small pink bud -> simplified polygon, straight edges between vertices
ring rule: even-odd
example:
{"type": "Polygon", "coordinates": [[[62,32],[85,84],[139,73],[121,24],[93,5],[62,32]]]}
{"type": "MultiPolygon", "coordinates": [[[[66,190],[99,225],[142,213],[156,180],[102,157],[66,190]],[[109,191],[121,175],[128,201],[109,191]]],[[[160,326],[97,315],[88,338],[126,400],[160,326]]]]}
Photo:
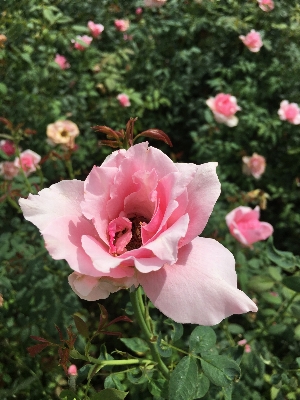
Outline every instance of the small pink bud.
{"type": "Polygon", "coordinates": [[[69,366],[68,370],[68,374],[73,376],[77,376],[78,375],[77,370],[77,369],[76,365],[73,364],[69,366]]]}

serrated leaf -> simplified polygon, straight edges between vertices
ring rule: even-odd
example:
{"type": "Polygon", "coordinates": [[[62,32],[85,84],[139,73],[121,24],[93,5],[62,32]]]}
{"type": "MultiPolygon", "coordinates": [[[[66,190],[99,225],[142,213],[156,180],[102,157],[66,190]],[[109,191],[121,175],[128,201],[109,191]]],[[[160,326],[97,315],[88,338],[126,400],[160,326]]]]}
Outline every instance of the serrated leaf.
{"type": "Polygon", "coordinates": [[[89,332],[88,327],[85,321],[82,319],[76,314],[74,314],[73,317],[77,330],[83,337],[88,338],[89,336],[89,332]]]}
{"type": "Polygon", "coordinates": [[[240,369],[237,363],[225,356],[205,356],[201,358],[201,365],[204,373],[208,378],[211,382],[217,386],[225,387],[229,385],[233,381],[237,381],[240,376],[240,369]]]}
{"type": "Polygon", "coordinates": [[[171,375],[169,386],[169,400],[192,400],[196,397],[198,381],[197,383],[198,374],[198,370],[196,360],[192,357],[187,356],[182,358],[175,368],[171,375]]]}
{"type": "Polygon", "coordinates": [[[90,400],[122,400],[127,396],[128,392],[123,392],[116,389],[109,388],[101,391],[91,397],[90,400]]]}
{"type": "Polygon", "coordinates": [[[135,338],[121,338],[120,341],[121,341],[131,350],[137,353],[143,354],[149,350],[149,347],[146,341],[137,337],[135,338]]]}
{"type": "Polygon", "coordinates": [[[191,352],[193,352],[197,354],[204,352],[206,352],[213,347],[216,343],[216,335],[213,329],[209,327],[205,326],[197,326],[192,332],[190,336],[189,343],[189,347],[191,352]]]}

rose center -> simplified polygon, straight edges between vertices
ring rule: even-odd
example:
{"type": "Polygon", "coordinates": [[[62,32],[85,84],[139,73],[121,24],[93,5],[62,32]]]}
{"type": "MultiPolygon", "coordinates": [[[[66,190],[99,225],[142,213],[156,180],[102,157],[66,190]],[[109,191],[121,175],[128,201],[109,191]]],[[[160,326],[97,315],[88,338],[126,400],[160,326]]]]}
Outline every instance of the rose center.
{"type": "Polygon", "coordinates": [[[61,136],[63,137],[67,137],[68,135],[68,131],[64,130],[63,129],[60,133],[61,136]]]}
{"type": "Polygon", "coordinates": [[[126,250],[128,251],[139,248],[143,245],[142,244],[141,229],[144,223],[148,223],[149,222],[145,217],[141,216],[136,216],[128,219],[132,222],[132,230],[131,228],[132,233],[132,237],[128,244],[126,246],[126,250]]]}

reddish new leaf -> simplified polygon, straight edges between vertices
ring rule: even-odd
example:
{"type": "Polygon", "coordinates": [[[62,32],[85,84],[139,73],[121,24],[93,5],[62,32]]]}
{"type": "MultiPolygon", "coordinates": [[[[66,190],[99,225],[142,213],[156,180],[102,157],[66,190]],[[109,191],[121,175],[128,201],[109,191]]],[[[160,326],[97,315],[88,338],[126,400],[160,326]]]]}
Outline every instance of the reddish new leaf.
{"type": "Polygon", "coordinates": [[[34,357],[44,349],[52,344],[49,342],[47,343],[43,343],[28,347],[27,350],[31,357],[34,357]]]}
{"type": "Polygon", "coordinates": [[[31,339],[41,342],[43,342],[51,344],[47,339],[41,337],[35,336],[30,336],[31,339]]]}
{"type": "Polygon", "coordinates": [[[140,136],[149,137],[154,139],[163,141],[171,147],[173,147],[172,143],[169,137],[166,133],[161,130],[155,129],[149,129],[145,131],[144,131],[136,136],[136,138],[140,136]]]}

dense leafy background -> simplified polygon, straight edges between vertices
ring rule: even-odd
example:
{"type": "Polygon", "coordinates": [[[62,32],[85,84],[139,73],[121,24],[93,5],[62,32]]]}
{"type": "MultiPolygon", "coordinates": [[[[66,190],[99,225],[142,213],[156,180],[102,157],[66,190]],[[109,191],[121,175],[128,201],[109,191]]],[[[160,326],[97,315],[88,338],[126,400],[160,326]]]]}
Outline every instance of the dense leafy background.
{"type": "MultiPolygon", "coordinates": [[[[234,387],[233,399],[296,399],[299,394],[298,384],[300,361],[294,357],[299,354],[300,326],[300,302],[295,295],[300,289],[284,279],[294,276],[299,279],[295,259],[290,255],[274,253],[270,244],[259,243],[251,250],[241,248],[229,234],[223,217],[237,205],[256,205],[246,201],[245,193],[258,188],[270,195],[266,210],[262,211],[262,219],[274,225],[274,243],[277,248],[299,254],[300,220],[300,136],[298,127],[279,120],[277,112],[283,99],[300,104],[300,7],[297,0],[275,0],[275,9],[268,14],[260,10],[255,0],[189,1],[168,0],[166,5],[158,9],[146,9],[138,16],[135,11],[142,1],[87,0],[83,2],[64,0],[5,0],[0,9],[0,33],[7,35],[7,41],[0,50],[0,116],[37,131],[35,135],[25,136],[19,146],[34,150],[44,158],[52,149],[46,142],[46,126],[60,118],[69,118],[79,126],[81,134],[77,139],[78,149],[72,157],[76,179],[84,179],[93,165],[99,165],[111,150],[97,145],[101,136],[90,129],[97,124],[123,129],[129,117],[139,117],[136,126],[137,132],[153,127],[164,130],[175,144],[171,150],[158,142],[150,141],[178,161],[201,163],[211,161],[219,162],[218,174],[222,183],[222,193],[204,234],[218,239],[235,254],[241,288],[257,299],[260,311],[256,316],[233,317],[215,327],[219,354],[229,354],[239,340],[245,337],[251,341],[252,352],[244,355],[241,362],[242,378],[234,387]],[[216,123],[204,101],[220,92],[229,93],[236,97],[241,108],[238,127],[231,128],[216,123]],[[242,155],[262,154],[267,160],[267,171],[259,181],[242,174],[242,155]],[[89,20],[104,24],[105,31],[83,53],[74,49],[71,42],[77,35],[89,34],[87,24],[89,20]],[[239,35],[247,33],[254,28],[262,34],[264,45],[259,53],[251,53],[239,39],[239,35]],[[122,32],[115,30],[114,19],[130,19],[130,29],[125,33],[132,36],[132,40],[125,40],[122,32]],[[71,65],[71,69],[61,70],[54,61],[56,53],[64,55],[71,65]],[[130,98],[131,106],[123,109],[115,97],[124,91],[130,98]]],[[[0,181],[0,257],[1,261],[0,288],[4,301],[0,316],[0,381],[0,398],[53,399],[67,383],[62,368],[57,366],[57,355],[51,349],[32,359],[27,355],[26,347],[33,344],[30,335],[43,336],[59,342],[54,324],[66,328],[72,321],[71,314],[79,310],[93,329],[98,313],[96,306],[82,302],[72,293],[67,283],[69,268],[64,262],[55,262],[46,254],[38,230],[23,219],[5,198],[6,185],[0,181]]],[[[122,374],[105,386],[130,391],[130,399],[163,399],[163,390],[146,382],[136,385],[122,374]]],[[[53,155],[41,165],[45,186],[69,177],[63,161],[53,155]]],[[[124,292],[111,297],[104,303],[112,317],[122,314],[129,296],[124,292]]],[[[211,383],[208,394],[198,392],[196,398],[214,399],[229,398],[232,388],[223,389],[211,383]]],[[[13,183],[12,196],[27,195],[22,179],[18,177],[13,183]]],[[[106,346],[111,353],[115,347],[125,350],[125,344],[109,338],[106,346]]],[[[125,337],[135,336],[133,325],[125,324],[117,329],[123,329],[125,337]]],[[[180,345],[187,346],[192,328],[186,326],[180,345]]],[[[161,317],[152,310],[160,330],[167,335],[168,328],[162,328],[161,317]]],[[[96,377],[95,389],[103,389],[103,377],[96,377]]],[[[184,369],[195,368],[182,358],[180,364],[184,369]]],[[[31,176],[31,183],[41,184],[39,177],[31,176]]],[[[2,133],[10,134],[3,124],[2,133]]],[[[99,351],[100,342],[93,350],[99,351]]]]}

